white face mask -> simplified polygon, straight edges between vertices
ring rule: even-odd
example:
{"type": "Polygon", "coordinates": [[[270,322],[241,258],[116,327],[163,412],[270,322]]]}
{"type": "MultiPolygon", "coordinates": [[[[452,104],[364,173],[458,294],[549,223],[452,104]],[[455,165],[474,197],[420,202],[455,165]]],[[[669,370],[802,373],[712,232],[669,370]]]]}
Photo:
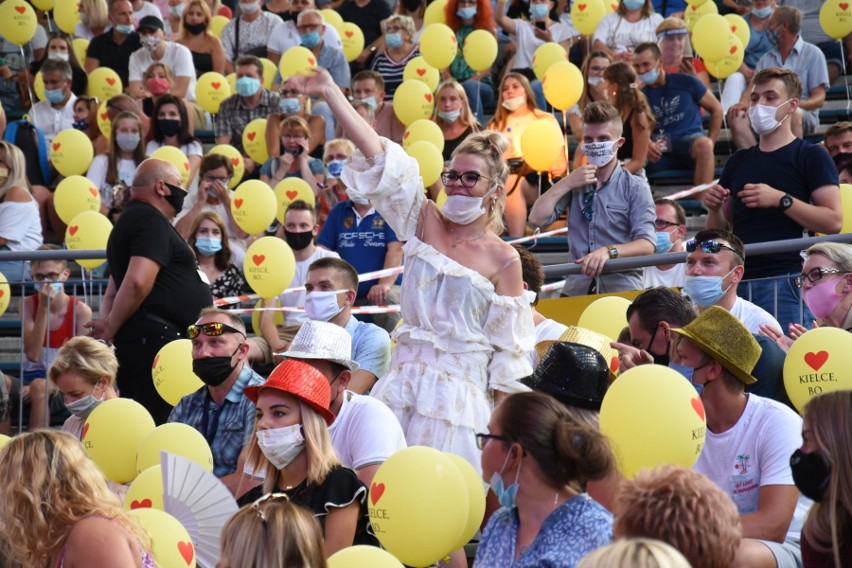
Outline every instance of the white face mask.
{"type": "Polygon", "coordinates": [[[495,186],[484,195],[480,197],[461,195],[452,195],[448,196],[441,209],[443,213],[450,221],[459,225],[467,225],[479,219],[482,215],[486,214],[486,210],[484,206],[488,197],[496,191],[497,187],[495,186]]]}
{"type": "Polygon", "coordinates": [[[69,61],[69,54],[66,52],[53,51],[48,53],[48,59],[65,61],[69,61]]]}
{"type": "Polygon", "coordinates": [[[341,312],[343,308],[337,304],[337,295],[349,291],[344,289],[333,291],[314,291],[307,294],[305,300],[305,310],[308,317],[314,321],[323,321],[327,322],[341,312]]]}
{"type": "Polygon", "coordinates": [[[241,12],[247,14],[252,14],[258,11],[261,8],[257,2],[240,2],[239,5],[241,12]]]}
{"type": "Polygon", "coordinates": [[[776,107],[758,104],[749,108],[748,115],[752,127],[759,136],[770,134],[776,130],[790,115],[786,115],[780,122],[775,118],[777,109],[793,100],[791,99],[776,107]]]}
{"type": "MultiPolygon", "coordinates": [[[[104,400],[104,395],[100,399],[94,398],[94,389],[92,394],[71,403],[67,403],[66,407],[70,413],[81,420],[85,420],[94,409],[104,400]]],[[[98,389],[96,385],[95,390],[98,389]]]]}
{"type": "Polygon", "coordinates": [[[614,159],[617,151],[614,147],[618,141],[607,141],[609,142],[589,143],[583,144],[583,150],[590,164],[599,168],[607,165],[614,159]]]}
{"type": "Polygon", "coordinates": [[[526,104],[526,97],[524,96],[517,97],[506,99],[502,102],[502,106],[508,111],[512,112],[520,108],[526,104]]]}
{"type": "Polygon", "coordinates": [[[603,77],[589,76],[587,79],[588,84],[593,87],[596,87],[603,82],[603,77]]]}
{"type": "Polygon", "coordinates": [[[264,455],[276,469],[281,470],[291,463],[303,450],[305,446],[305,442],[301,432],[301,424],[274,429],[260,430],[256,432],[258,445],[264,455]]]}

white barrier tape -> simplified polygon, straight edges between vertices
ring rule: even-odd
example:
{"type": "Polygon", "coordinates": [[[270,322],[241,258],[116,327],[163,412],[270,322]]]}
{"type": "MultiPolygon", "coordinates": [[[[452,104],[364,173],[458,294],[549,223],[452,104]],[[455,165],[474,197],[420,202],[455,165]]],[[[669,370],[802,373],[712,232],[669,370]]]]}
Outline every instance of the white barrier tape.
{"type": "Polygon", "coordinates": [[[540,288],[542,292],[548,292],[563,288],[565,284],[566,280],[563,280],[549,284],[544,285],[540,288]]]}
{"type": "MultiPolygon", "coordinates": [[[[400,311],[400,305],[382,305],[378,306],[356,306],[351,309],[351,314],[361,314],[368,315],[379,314],[396,313],[400,311]]],[[[229,310],[229,313],[236,314],[270,311],[277,312],[304,313],[305,309],[302,307],[269,307],[265,308],[250,308],[229,310]]]]}
{"type": "Polygon", "coordinates": [[[682,199],[691,196],[700,192],[711,188],[718,184],[719,178],[708,183],[699,185],[673,194],[666,197],[674,201],[682,199]]]}
{"type": "Polygon", "coordinates": [[[530,241],[534,241],[540,238],[548,237],[568,232],[568,226],[543,233],[538,233],[533,235],[510,240],[506,242],[512,244],[518,244],[530,241]]]}

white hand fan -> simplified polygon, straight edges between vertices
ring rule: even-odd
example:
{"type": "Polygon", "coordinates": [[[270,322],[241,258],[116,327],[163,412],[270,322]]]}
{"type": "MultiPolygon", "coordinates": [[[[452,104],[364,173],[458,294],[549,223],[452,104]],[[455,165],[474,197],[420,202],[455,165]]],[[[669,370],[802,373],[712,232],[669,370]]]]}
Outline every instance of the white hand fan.
{"type": "Polygon", "coordinates": [[[165,511],[176,518],[187,530],[194,544],[198,566],[214,568],[220,557],[220,537],[222,529],[229,518],[238,511],[238,505],[233,496],[223,483],[210,472],[186,458],[163,451],[161,457],[163,484],[163,500],[165,511]]]}

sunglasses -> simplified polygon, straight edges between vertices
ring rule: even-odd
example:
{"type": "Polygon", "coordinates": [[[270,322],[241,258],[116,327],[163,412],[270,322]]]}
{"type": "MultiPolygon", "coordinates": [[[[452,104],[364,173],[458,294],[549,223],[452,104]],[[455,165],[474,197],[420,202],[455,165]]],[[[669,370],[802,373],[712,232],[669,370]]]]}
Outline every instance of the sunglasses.
{"type": "Polygon", "coordinates": [[[690,253],[694,252],[698,248],[700,248],[702,252],[710,254],[715,254],[720,252],[723,248],[731,251],[744,261],[743,256],[735,249],[721,242],[712,240],[706,241],[697,241],[693,239],[686,242],[685,247],[687,252],[690,253]]]}
{"type": "Polygon", "coordinates": [[[584,192],[582,200],[584,206],[582,210],[582,216],[587,222],[591,222],[593,215],[594,210],[593,205],[594,198],[596,193],[594,188],[593,188],[584,192]]]}
{"type": "Polygon", "coordinates": [[[803,273],[795,278],[795,283],[798,288],[802,288],[806,280],[811,283],[814,284],[823,278],[826,274],[844,274],[848,273],[835,268],[828,268],[818,267],[811,270],[807,273],[803,273]]]}
{"type": "Polygon", "coordinates": [[[475,434],[477,449],[483,450],[488,441],[492,439],[506,441],[510,441],[507,437],[499,435],[486,434],[482,433],[477,433],[475,434]]]}
{"type": "Polygon", "coordinates": [[[212,322],[198,325],[194,324],[187,327],[187,337],[190,339],[194,339],[202,333],[207,336],[214,337],[220,336],[226,333],[237,333],[245,337],[245,333],[235,328],[223,323],[217,322],[212,322]]]}

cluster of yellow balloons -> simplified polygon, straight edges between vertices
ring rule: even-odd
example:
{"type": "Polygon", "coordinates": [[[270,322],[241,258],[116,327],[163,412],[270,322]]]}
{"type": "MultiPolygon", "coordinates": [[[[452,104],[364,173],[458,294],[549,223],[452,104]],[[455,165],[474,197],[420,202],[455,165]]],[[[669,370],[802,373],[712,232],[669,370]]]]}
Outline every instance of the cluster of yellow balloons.
{"type": "Polygon", "coordinates": [[[686,10],[687,25],[692,34],[693,46],[704,61],[709,73],[718,79],[724,79],[740,69],[744,58],[745,49],[750,39],[750,30],[746,21],[740,16],[736,14],[719,15],[714,2],[705,0],[702,2],[694,0],[686,10]]]}

